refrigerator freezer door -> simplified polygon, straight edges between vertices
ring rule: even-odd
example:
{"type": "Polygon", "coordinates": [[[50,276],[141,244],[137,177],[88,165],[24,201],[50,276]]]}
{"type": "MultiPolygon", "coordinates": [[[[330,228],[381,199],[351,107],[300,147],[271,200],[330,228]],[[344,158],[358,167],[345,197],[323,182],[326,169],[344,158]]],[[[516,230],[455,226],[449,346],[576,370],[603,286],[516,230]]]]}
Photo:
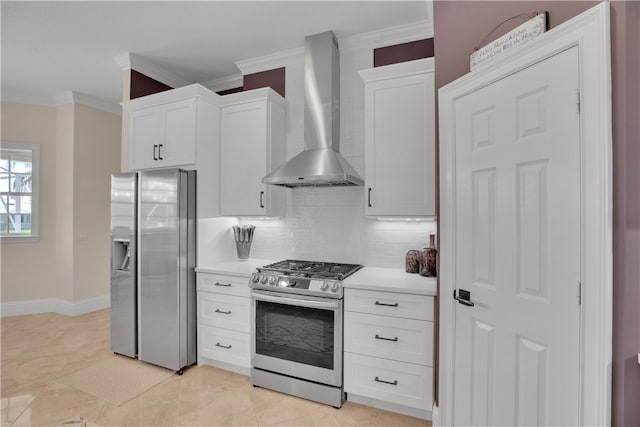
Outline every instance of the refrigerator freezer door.
{"type": "Polygon", "coordinates": [[[189,295],[195,293],[194,278],[194,270],[191,265],[194,254],[187,243],[195,238],[187,232],[192,228],[195,209],[189,209],[189,200],[195,206],[195,201],[189,199],[188,176],[195,173],[172,169],[140,172],[139,231],[139,359],[177,371],[196,361],[190,360],[187,347],[189,328],[188,324],[195,311],[189,310],[189,295]]]}
{"type": "Polygon", "coordinates": [[[133,173],[123,173],[121,174],[113,174],[111,178],[111,243],[111,350],[116,353],[135,358],[137,354],[136,281],[136,225],[137,175],[133,173]]]}

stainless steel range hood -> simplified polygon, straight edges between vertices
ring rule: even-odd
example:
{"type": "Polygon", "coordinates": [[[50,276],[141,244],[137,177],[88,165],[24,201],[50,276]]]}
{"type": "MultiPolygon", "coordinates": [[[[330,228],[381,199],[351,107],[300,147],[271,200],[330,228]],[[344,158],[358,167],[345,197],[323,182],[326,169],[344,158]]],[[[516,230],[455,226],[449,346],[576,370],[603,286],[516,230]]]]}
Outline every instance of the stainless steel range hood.
{"type": "Polygon", "coordinates": [[[263,183],[289,187],[312,186],[340,186],[363,185],[364,181],[342,156],[339,152],[340,92],[339,52],[336,37],[332,31],[305,37],[305,91],[304,132],[305,150],[288,161],[262,179],[263,183]]]}

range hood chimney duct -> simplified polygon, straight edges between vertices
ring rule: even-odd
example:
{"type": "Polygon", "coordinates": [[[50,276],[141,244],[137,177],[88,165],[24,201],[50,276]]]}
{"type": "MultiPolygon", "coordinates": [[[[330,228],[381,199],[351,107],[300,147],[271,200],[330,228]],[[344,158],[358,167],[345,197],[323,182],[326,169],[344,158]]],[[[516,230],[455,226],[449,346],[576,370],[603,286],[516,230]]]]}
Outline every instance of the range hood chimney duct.
{"type": "Polygon", "coordinates": [[[336,37],[332,31],[305,37],[305,83],[304,132],[305,150],[300,153],[263,178],[262,183],[288,187],[313,186],[342,186],[363,185],[363,180],[339,152],[340,123],[340,90],[339,51],[336,37]]]}

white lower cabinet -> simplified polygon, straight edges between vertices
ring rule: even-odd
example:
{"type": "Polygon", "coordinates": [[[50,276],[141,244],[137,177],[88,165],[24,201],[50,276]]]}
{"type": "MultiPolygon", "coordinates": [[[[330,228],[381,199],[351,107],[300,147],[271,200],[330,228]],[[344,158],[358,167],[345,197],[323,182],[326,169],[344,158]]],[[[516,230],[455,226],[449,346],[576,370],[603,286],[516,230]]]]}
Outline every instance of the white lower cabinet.
{"type": "Polygon", "coordinates": [[[401,405],[423,409],[430,409],[432,404],[433,372],[433,367],[408,363],[351,353],[345,353],[344,361],[345,365],[344,381],[346,393],[351,393],[401,405]]]}
{"type": "Polygon", "coordinates": [[[385,404],[397,405],[396,410],[410,415],[428,417],[432,408],[433,388],[433,311],[434,297],[430,296],[357,289],[345,289],[344,338],[344,388],[350,401],[350,394],[358,396],[358,400],[364,399],[373,399],[385,404]]]}
{"type": "Polygon", "coordinates": [[[199,354],[204,357],[215,360],[244,367],[250,367],[250,337],[248,333],[242,333],[235,331],[201,324],[197,326],[200,337],[199,354]]]}
{"type": "Polygon", "coordinates": [[[220,367],[219,362],[223,363],[225,368],[229,368],[246,374],[251,367],[250,356],[250,301],[248,283],[248,277],[244,277],[204,273],[197,273],[197,320],[198,342],[198,363],[211,365],[220,367]]]}
{"type": "Polygon", "coordinates": [[[399,360],[416,364],[432,366],[433,354],[433,323],[410,319],[387,317],[383,316],[350,312],[344,312],[345,326],[345,349],[350,352],[367,355],[374,355],[380,358],[399,360]]]}

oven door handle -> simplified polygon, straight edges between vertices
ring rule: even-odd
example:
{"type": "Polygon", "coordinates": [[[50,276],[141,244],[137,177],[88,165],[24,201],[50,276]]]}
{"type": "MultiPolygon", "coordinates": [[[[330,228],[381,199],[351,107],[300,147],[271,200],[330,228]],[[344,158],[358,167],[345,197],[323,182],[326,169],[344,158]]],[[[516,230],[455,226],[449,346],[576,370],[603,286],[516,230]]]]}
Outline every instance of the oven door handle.
{"type": "Polygon", "coordinates": [[[254,291],[250,294],[257,300],[297,306],[312,308],[323,308],[336,310],[340,308],[339,302],[334,300],[328,301],[319,301],[304,299],[291,298],[268,295],[261,292],[254,291]]]}

